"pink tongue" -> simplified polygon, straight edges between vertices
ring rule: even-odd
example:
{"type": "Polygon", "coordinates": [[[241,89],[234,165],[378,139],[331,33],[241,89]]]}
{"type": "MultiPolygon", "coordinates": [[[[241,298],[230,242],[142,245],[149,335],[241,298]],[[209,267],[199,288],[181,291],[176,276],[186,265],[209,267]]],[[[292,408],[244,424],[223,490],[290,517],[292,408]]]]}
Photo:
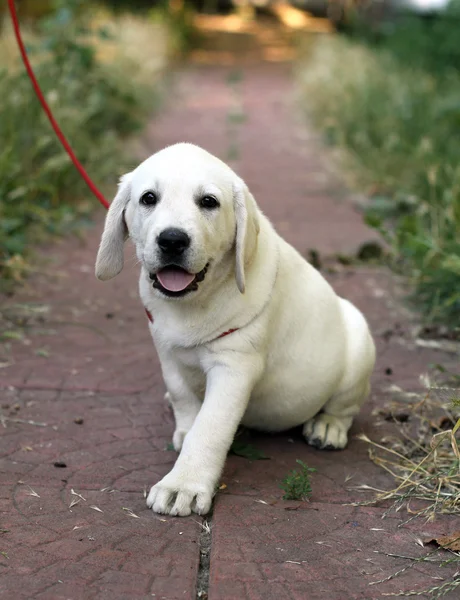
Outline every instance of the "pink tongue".
{"type": "Polygon", "coordinates": [[[189,286],[195,278],[195,275],[189,273],[182,269],[164,268],[157,273],[157,277],[160,283],[166,290],[174,292],[180,292],[189,286]]]}

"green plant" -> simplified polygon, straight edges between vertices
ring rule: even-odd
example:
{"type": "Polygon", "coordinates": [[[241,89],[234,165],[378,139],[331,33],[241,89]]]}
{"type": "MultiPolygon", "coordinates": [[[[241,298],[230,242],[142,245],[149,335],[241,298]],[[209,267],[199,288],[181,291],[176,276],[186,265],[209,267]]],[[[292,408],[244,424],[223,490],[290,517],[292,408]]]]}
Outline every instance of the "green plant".
{"type": "Polygon", "coordinates": [[[408,12],[399,14],[397,18],[393,16],[376,19],[370,24],[368,18],[358,10],[354,15],[347,30],[348,35],[353,39],[365,42],[375,49],[384,49],[394,55],[400,63],[419,69],[429,70],[437,74],[441,71],[454,69],[460,71],[460,47],[457,41],[458,37],[458,21],[460,17],[460,0],[450,0],[442,13],[427,16],[408,12]]]}
{"type": "Polygon", "coordinates": [[[460,72],[451,71],[435,74],[422,69],[408,68],[391,53],[341,38],[334,38],[318,43],[314,56],[299,73],[309,111],[315,123],[323,129],[328,140],[346,151],[344,160],[355,174],[353,184],[368,190],[370,200],[366,212],[366,221],[381,232],[392,247],[394,267],[408,275],[414,291],[412,297],[427,322],[447,324],[451,329],[460,328],[460,172],[460,139],[452,134],[460,124],[460,72]]]}
{"type": "MultiPolygon", "coordinates": [[[[53,13],[36,24],[33,35],[26,35],[26,41],[39,82],[56,117],[76,154],[102,189],[114,183],[122,170],[129,167],[123,157],[123,138],[138,129],[154,107],[152,100],[152,85],[141,84],[132,65],[133,59],[126,64],[130,77],[119,71],[124,62],[100,58],[106,47],[115,47],[119,55],[123,52],[111,38],[109,29],[114,26],[114,19],[108,15],[104,20],[110,27],[98,27],[95,13],[88,13],[82,0],[57,0],[53,13]]],[[[31,245],[57,234],[73,231],[88,223],[96,205],[83,181],[57,140],[32,90],[31,84],[18,61],[11,62],[11,53],[2,53],[2,48],[11,46],[11,33],[6,31],[0,41],[0,138],[3,142],[0,146],[0,284],[3,292],[28,273],[28,259],[31,245]]],[[[164,60],[166,41],[164,37],[157,51],[164,60]]]]}
{"type": "Polygon", "coordinates": [[[300,466],[299,470],[293,469],[286,477],[283,481],[280,486],[285,492],[282,499],[289,500],[301,500],[305,501],[308,500],[312,493],[312,489],[310,479],[310,475],[316,471],[316,469],[308,466],[301,460],[297,459],[296,461],[300,466]]]}
{"type": "Polygon", "coordinates": [[[190,2],[182,0],[175,2],[164,0],[160,0],[155,8],[149,10],[150,19],[155,23],[164,24],[170,33],[170,41],[174,54],[182,55],[194,45],[196,41],[197,35],[193,22],[194,8],[190,2]]]}

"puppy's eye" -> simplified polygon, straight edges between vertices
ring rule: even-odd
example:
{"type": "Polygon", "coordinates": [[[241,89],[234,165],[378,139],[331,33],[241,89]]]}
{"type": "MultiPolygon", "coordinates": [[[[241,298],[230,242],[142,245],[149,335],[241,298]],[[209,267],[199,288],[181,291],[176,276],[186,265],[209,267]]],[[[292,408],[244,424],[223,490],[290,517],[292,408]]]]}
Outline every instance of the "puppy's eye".
{"type": "Polygon", "coordinates": [[[214,196],[210,195],[206,195],[199,199],[198,204],[201,208],[208,209],[214,209],[219,207],[220,205],[218,201],[214,196]]]}
{"type": "Polygon", "coordinates": [[[158,195],[151,191],[148,191],[143,194],[140,199],[140,204],[141,204],[145,206],[153,206],[157,204],[158,200],[158,195]]]}

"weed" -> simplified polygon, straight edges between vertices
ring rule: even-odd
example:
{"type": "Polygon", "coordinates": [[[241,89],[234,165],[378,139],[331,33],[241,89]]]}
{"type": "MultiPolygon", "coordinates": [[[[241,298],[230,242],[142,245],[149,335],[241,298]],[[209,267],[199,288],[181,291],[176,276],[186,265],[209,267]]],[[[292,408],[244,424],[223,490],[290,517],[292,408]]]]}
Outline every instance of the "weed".
{"type": "Polygon", "coordinates": [[[409,67],[383,46],[376,49],[359,42],[329,37],[318,42],[313,54],[299,72],[300,83],[305,93],[305,103],[314,122],[324,130],[327,140],[345,150],[341,155],[353,174],[353,184],[367,191],[370,200],[366,213],[367,223],[381,232],[391,247],[394,267],[409,276],[414,291],[412,298],[428,323],[443,323],[453,330],[460,329],[460,167],[458,162],[460,139],[451,133],[457,129],[460,117],[460,71],[441,70],[438,74],[415,66],[409,67]]]}
{"type": "MultiPolygon", "coordinates": [[[[100,16],[97,11],[85,12],[83,0],[56,0],[54,12],[36,23],[33,34],[25,28],[26,42],[39,82],[58,121],[77,154],[97,183],[104,189],[114,184],[125,162],[122,143],[125,137],[140,128],[145,118],[152,110],[152,85],[141,84],[139,79],[155,82],[151,74],[154,69],[145,58],[146,53],[156,55],[156,73],[168,54],[165,34],[158,36],[157,46],[148,50],[145,31],[154,39],[159,26],[137,20],[137,39],[142,36],[142,53],[132,54],[133,43],[127,43],[126,37],[133,29],[133,19],[123,17],[124,27],[110,15],[100,16]],[[111,31],[123,30],[123,36],[112,36],[111,31]]],[[[0,276],[1,292],[7,291],[26,276],[30,269],[28,262],[31,246],[55,235],[74,231],[89,224],[95,205],[85,184],[57,140],[33,92],[13,45],[11,29],[5,29],[0,40],[0,140],[0,276]]]]}
{"type": "Polygon", "coordinates": [[[433,15],[429,18],[422,18],[418,15],[408,12],[390,20],[384,18],[376,20],[370,28],[368,23],[355,18],[349,29],[349,34],[354,38],[367,43],[373,48],[378,49],[382,48],[390,52],[402,63],[410,67],[422,68],[434,73],[455,69],[460,70],[460,48],[458,42],[458,20],[460,16],[460,0],[450,0],[446,5],[446,10],[439,16],[433,15]]]}
{"type": "MultiPolygon", "coordinates": [[[[460,566],[460,555],[456,552],[449,552],[449,558],[446,558],[446,551],[442,550],[436,550],[420,557],[414,557],[382,552],[374,550],[376,553],[395,558],[409,560],[408,564],[383,579],[377,581],[373,581],[370,585],[376,585],[393,579],[403,574],[411,568],[415,568],[421,564],[426,563],[437,564],[438,568],[446,567],[448,565],[460,566]]],[[[413,596],[430,598],[437,600],[452,591],[460,587],[460,578],[458,569],[453,575],[441,583],[425,589],[416,589],[397,592],[382,592],[381,596],[392,597],[411,597],[413,596]]]]}
{"type": "Polygon", "coordinates": [[[282,499],[289,500],[301,500],[305,501],[308,500],[312,493],[312,489],[310,479],[310,475],[316,471],[316,469],[308,466],[302,461],[298,459],[296,461],[300,466],[299,470],[293,469],[285,478],[280,486],[285,492],[282,499]]]}
{"type": "Polygon", "coordinates": [[[239,147],[237,143],[235,142],[230,142],[227,151],[227,159],[230,163],[231,162],[238,160],[240,154],[239,153],[239,147]]]}
{"type": "Polygon", "coordinates": [[[227,79],[227,83],[230,89],[232,100],[232,105],[227,114],[228,145],[227,152],[227,159],[231,162],[238,160],[240,155],[238,136],[240,127],[244,122],[246,118],[241,99],[241,91],[240,86],[243,76],[242,72],[239,70],[232,70],[227,79]]]}
{"type": "Polygon", "coordinates": [[[239,69],[235,68],[230,71],[230,72],[227,78],[227,82],[230,86],[234,86],[236,84],[240,83],[243,79],[243,72],[239,69]]]}
{"type": "MultiPolygon", "coordinates": [[[[400,526],[419,518],[432,522],[440,514],[460,515],[460,452],[456,435],[460,428],[459,405],[460,390],[455,388],[433,385],[427,375],[423,379],[428,389],[425,394],[405,393],[400,389],[401,398],[393,401],[389,407],[380,408],[377,413],[392,417],[400,435],[383,438],[379,444],[362,435],[357,437],[370,445],[369,456],[374,463],[385,470],[395,481],[395,488],[387,490],[378,489],[365,484],[358,486],[357,490],[374,493],[373,499],[361,502],[355,502],[354,505],[371,505],[383,502],[388,503],[383,516],[406,509],[409,516],[400,526]],[[401,408],[409,418],[403,420],[396,418],[401,408]]],[[[457,570],[450,576],[445,576],[443,582],[426,589],[410,590],[381,594],[385,596],[403,597],[420,596],[438,599],[460,587],[460,554],[457,550],[458,536],[445,536],[418,542],[423,546],[434,541],[439,548],[421,557],[415,557],[384,554],[409,560],[407,566],[384,578],[371,584],[376,585],[395,578],[423,562],[437,563],[442,567],[453,563],[457,570]]],[[[451,375],[441,367],[440,372],[451,375]]]]}
{"type": "MultiPolygon", "coordinates": [[[[430,521],[434,520],[437,514],[460,514],[460,451],[457,439],[457,433],[460,428],[459,401],[460,390],[454,388],[432,385],[427,377],[428,389],[424,395],[411,394],[416,398],[412,405],[408,405],[407,393],[401,400],[403,409],[410,418],[402,420],[393,418],[402,438],[391,437],[383,439],[381,443],[376,443],[363,434],[358,437],[370,445],[369,456],[374,463],[388,472],[395,480],[397,484],[395,488],[388,490],[375,489],[363,484],[358,489],[365,491],[372,491],[377,494],[364,504],[373,504],[391,500],[392,502],[385,514],[392,510],[398,511],[404,507],[411,515],[410,520],[423,517],[430,521]],[[422,500],[425,504],[420,508],[415,509],[410,506],[411,500],[422,500]]],[[[401,406],[394,402],[390,410],[390,415],[396,415],[401,406]]]]}

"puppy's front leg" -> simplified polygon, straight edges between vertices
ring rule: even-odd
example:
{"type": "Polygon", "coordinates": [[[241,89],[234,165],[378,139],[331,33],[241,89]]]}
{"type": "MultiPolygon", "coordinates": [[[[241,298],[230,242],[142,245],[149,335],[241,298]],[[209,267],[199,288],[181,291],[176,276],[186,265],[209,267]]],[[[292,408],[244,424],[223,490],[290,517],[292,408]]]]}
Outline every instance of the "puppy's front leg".
{"type": "Polygon", "coordinates": [[[204,402],[201,409],[184,441],[181,452],[172,471],[157,484],[151,488],[146,504],[157,513],[184,516],[188,515],[193,511],[199,514],[206,514],[210,509],[217,484],[237,428],[245,412],[252,389],[262,370],[260,358],[255,356],[241,355],[227,357],[219,354],[219,362],[212,365],[207,374],[206,392],[204,402]]]}

